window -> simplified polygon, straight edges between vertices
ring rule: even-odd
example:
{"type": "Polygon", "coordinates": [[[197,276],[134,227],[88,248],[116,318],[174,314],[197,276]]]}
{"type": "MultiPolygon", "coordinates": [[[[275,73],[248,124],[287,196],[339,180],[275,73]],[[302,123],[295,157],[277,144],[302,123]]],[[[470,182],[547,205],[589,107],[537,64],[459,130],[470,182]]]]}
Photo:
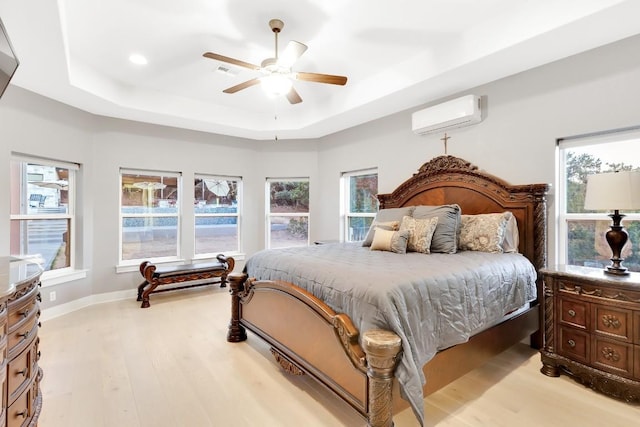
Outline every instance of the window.
{"type": "Polygon", "coordinates": [[[241,197],[241,177],[231,177],[200,175],[196,175],[194,183],[195,199],[195,247],[194,252],[196,256],[208,255],[222,253],[239,252],[240,245],[239,210],[239,201],[241,197]]]}
{"type": "Polygon", "coordinates": [[[306,246],[309,242],[308,230],[309,224],[309,180],[305,178],[268,178],[266,183],[267,217],[267,248],[276,248],[298,246],[306,246]]]}
{"type": "Polygon", "coordinates": [[[144,260],[176,259],[180,254],[179,243],[180,239],[179,226],[179,203],[180,173],[127,170],[122,169],[120,173],[120,186],[121,190],[120,207],[121,242],[120,247],[120,262],[124,264],[134,264],[144,260]]]}
{"type": "MultiPolygon", "coordinates": [[[[584,209],[584,199],[588,175],[619,170],[640,170],[640,133],[632,134],[619,132],[597,137],[567,139],[559,142],[559,154],[560,174],[558,196],[559,212],[559,229],[558,233],[559,259],[561,263],[602,268],[610,264],[611,250],[604,235],[612,223],[605,212],[588,211],[584,209]]],[[[622,224],[629,235],[629,239],[622,252],[623,264],[629,271],[640,271],[640,212],[620,212],[625,214],[622,224]]]]}
{"type": "Polygon", "coordinates": [[[25,258],[32,258],[41,264],[45,272],[44,276],[51,275],[46,272],[70,270],[75,267],[75,185],[76,172],[80,167],[76,164],[51,160],[31,158],[14,155],[11,160],[10,203],[10,255],[25,258]]]}
{"type": "Polygon", "coordinates": [[[352,172],[346,172],[342,174],[342,181],[344,229],[344,241],[357,241],[364,240],[367,232],[371,225],[378,209],[378,205],[376,197],[378,190],[378,177],[376,169],[371,169],[352,172]]]}

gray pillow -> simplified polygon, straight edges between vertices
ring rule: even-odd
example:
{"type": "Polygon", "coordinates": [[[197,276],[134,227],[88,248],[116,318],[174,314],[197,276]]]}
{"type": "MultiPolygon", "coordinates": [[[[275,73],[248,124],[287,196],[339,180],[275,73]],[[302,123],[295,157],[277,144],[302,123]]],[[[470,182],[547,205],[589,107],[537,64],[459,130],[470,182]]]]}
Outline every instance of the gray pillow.
{"type": "Polygon", "coordinates": [[[413,213],[413,217],[417,219],[423,219],[427,218],[438,217],[438,222],[431,241],[430,252],[451,254],[456,253],[459,229],[461,221],[461,210],[458,204],[449,204],[451,205],[429,206],[417,206],[413,213]]]}
{"type": "Polygon", "coordinates": [[[413,211],[415,207],[413,205],[408,207],[383,209],[379,210],[361,246],[370,247],[374,236],[376,225],[380,223],[385,223],[395,221],[400,224],[404,216],[411,216],[413,211]]]}

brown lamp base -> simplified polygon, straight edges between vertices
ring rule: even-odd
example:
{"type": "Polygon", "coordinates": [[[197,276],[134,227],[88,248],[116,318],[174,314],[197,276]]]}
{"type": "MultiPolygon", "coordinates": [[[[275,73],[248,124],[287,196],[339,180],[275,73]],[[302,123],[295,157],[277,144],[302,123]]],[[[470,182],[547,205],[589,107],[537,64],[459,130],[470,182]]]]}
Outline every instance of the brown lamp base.
{"type": "Polygon", "coordinates": [[[605,273],[613,275],[628,275],[629,271],[624,267],[607,266],[604,271],[605,273]]]}
{"type": "Polygon", "coordinates": [[[613,255],[611,259],[612,265],[606,267],[605,273],[615,275],[625,275],[629,274],[626,267],[621,266],[623,259],[621,256],[621,252],[628,239],[628,234],[621,225],[621,220],[625,215],[619,213],[619,210],[615,210],[614,213],[609,215],[612,219],[613,222],[605,236],[613,255]]]}

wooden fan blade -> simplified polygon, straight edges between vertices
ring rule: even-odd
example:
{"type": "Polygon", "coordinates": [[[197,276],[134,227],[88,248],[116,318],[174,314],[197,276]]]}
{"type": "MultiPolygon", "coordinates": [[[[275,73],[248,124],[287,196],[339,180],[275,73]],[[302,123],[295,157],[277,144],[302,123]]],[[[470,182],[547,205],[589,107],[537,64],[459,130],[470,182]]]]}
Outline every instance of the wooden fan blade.
{"type": "Polygon", "coordinates": [[[289,91],[286,95],[286,96],[288,100],[291,104],[296,104],[302,102],[302,99],[293,86],[289,91]]]}
{"type": "Polygon", "coordinates": [[[289,68],[298,60],[307,49],[307,46],[299,42],[291,40],[287,46],[278,59],[278,65],[282,67],[289,68]]]}
{"type": "Polygon", "coordinates": [[[226,89],[222,92],[232,94],[252,86],[260,83],[260,79],[259,78],[255,78],[250,80],[249,80],[229,88],[226,89]]]}
{"type": "Polygon", "coordinates": [[[324,83],[338,85],[345,85],[347,81],[347,77],[334,75],[323,74],[303,72],[297,72],[296,79],[300,80],[320,83],[324,83]]]}
{"type": "Polygon", "coordinates": [[[262,68],[259,66],[242,61],[214,53],[210,52],[204,52],[203,56],[208,58],[224,62],[255,70],[259,70],[262,68]]]}

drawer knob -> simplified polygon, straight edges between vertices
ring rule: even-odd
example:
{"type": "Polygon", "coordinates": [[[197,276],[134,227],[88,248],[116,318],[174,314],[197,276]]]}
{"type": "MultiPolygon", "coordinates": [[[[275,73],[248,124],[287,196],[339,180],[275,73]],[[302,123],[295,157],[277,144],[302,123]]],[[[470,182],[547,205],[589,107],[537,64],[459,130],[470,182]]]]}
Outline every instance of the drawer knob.
{"type": "Polygon", "coordinates": [[[620,327],[621,323],[619,319],[614,315],[608,315],[608,314],[602,316],[602,322],[605,327],[616,329],[620,327]]]}
{"type": "Polygon", "coordinates": [[[42,298],[40,293],[38,293],[36,297],[36,299],[40,302],[42,302],[42,298]]]}
{"type": "Polygon", "coordinates": [[[620,360],[620,354],[616,352],[613,348],[609,347],[604,347],[602,350],[602,354],[604,358],[610,361],[617,362],[620,360]]]}
{"type": "Polygon", "coordinates": [[[23,376],[24,377],[26,377],[28,372],[28,369],[27,368],[23,368],[25,369],[16,372],[16,374],[19,374],[23,376]]]}
{"type": "Polygon", "coordinates": [[[22,339],[27,339],[30,333],[30,331],[26,331],[28,332],[22,333],[17,334],[18,336],[24,338],[22,339]]]}
{"type": "Polygon", "coordinates": [[[576,316],[576,312],[572,309],[568,310],[568,312],[569,316],[574,317],[576,316]]]}
{"type": "Polygon", "coordinates": [[[568,345],[572,348],[575,348],[576,344],[576,342],[574,340],[570,339],[567,341],[568,345]]]}
{"type": "Polygon", "coordinates": [[[28,410],[26,409],[22,410],[24,411],[18,412],[15,414],[18,416],[23,416],[21,417],[26,418],[28,414],[28,410]]]}
{"type": "Polygon", "coordinates": [[[18,313],[25,318],[28,317],[29,311],[27,308],[26,310],[23,310],[25,311],[18,313]]]}

